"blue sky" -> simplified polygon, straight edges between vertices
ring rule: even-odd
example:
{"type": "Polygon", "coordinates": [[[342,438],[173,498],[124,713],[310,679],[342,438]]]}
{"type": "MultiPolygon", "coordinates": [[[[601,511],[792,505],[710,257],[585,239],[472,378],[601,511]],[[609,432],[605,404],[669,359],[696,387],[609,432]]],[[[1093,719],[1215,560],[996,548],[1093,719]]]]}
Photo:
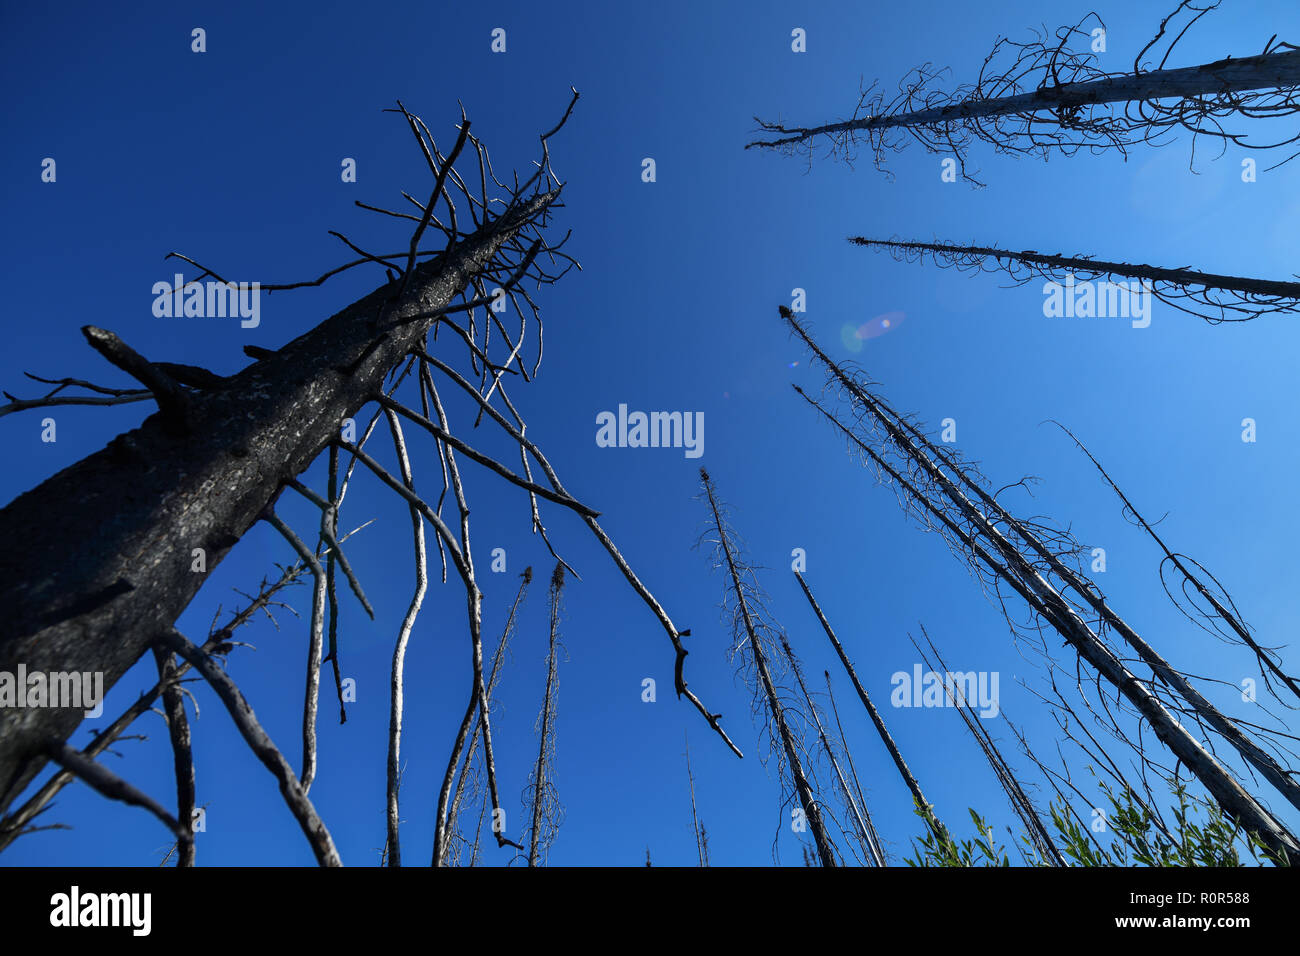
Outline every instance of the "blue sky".
{"type": "MultiPolygon", "coordinates": [[[[1068,424],[1091,448],[1172,545],[1214,570],[1266,644],[1290,644],[1300,600],[1294,588],[1295,350],[1294,316],[1212,327],[1158,304],[1147,330],[1114,319],[1045,319],[1041,288],[901,263],[844,242],[846,235],[934,237],[1284,279],[1295,273],[1300,165],[1240,181],[1241,149],[1201,151],[1193,173],[1188,138],[1133,154],[1015,161],[977,145],[970,156],[987,188],[941,182],[940,158],[913,146],[889,160],[893,181],[870,168],[744,151],[757,115],[820,123],[851,111],[861,79],[891,85],[921,62],[952,66],[954,83],[970,79],[996,37],[1078,21],[1086,6],[1014,0],[989,9],[942,0],[901,5],[748,3],[389,5],[155,4],[3,13],[0,71],[8,96],[0,175],[0,275],[7,292],[0,386],[25,397],[37,391],[21,372],[129,384],[85,345],[80,325],[106,326],[151,358],[237,371],[245,343],[277,348],[371,289],[383,277],[357,269],[319,288],[262,298],[262,324],[153,317],[151,287],[176,271],[163,255],[179,250],[236,279],[282,282],[311,277],[353,256],[327,230],[382,251],[406,247],[401,226],[355,208],[354,200],[391,207],[430,185],[405,125],[382,111],[400,97],[449,146],[461,100],[500,172],[527,167],[576,86],[582,98],[551,152],[566,187],[558,222],[584,269],[542,292],[547,344],[540,378],[511,394],[571,492],[603,512],[603,525],[679,626],[692,628],[686,677],[747,755],[738,761],[671,690],[673,654],[662,631],[579,521],[553,507],[545,514],[555,544],[583,577],[566,588],[555,782],[567,813],[549,860],[562,864],[694,863],[682,735],[689,734],[699,810],[715,864],[770,865],[777,830],[782,864],[801,862],[726,651],[718,607],[723,582],[693,545],[704,525],[697,466],[708,466],[810,676],[830,667],[872,814],[898,860],[918,830],[907,796],[789,574],[791,549],[806,548],[809,580],[939,814],[955,822],[973,805],[1001,824],[1011,816],[982,758],[950,710],[887,708],[891,674],[917,661],[906,635],[923,623],[954,668],[999,672],[1005,710],[1050,754],[1056,726],[1016,679],[1042,690],[1041,673],[1016,652],[1004,622],[936,537],[920,533],[789,389],[822,383],[775,315],[795,287],[807,290],[807,323],[834,356],[859,361],[894,405],[931,423],[956,419],[959,445],[1000,486],[1030,473],[1045,479],[1021,509],[1054,516],[1109,556],[1101,584],[1118,610],[1176,665],[1235,682],[1254,673],[1247,653],[1219,644],[1181,619],[1159,592],[1156,550],[1124,521],[1109,491],[1048,418],[1068,424]],[[704,412],[705,451],[597,448],[595,416],[623,403],[631,409],[704,412]],[[905,320],[850,354],[840,331],[893,311],[905,320]],[[340,182],[342,158],[357,159],[358,183],[340,182]],[[507,29],[507,53],[489,51],[492,28],[507,29]],[[207,53],[190,52],[192,28],[207,30],[207,53]],[[57,183],[40,182],[42,158],[57,160],[57,183]],[[658,702],[641,702],[642,678],[658,681],[658,702]],[[1242,418],[1258,421],[1257,442],[1240,441],[1242,418]],[[793,28],[807,30],[807,53],[790,51],[793,28]],[[641,182],[643,158],[656,160],[657,182],[641,182]]],[[[324,695],[315,800],[347,864],[374,864],[383,845],[387,675],[394,637],[413,585],[407,510],[374,483],[357,481],[341,524],[375,523],[353,539],[349,554],[380,612],[373,623],[343,594],[341,655],[360,696],[340,728],[324,695]]],[[[468,464],[476,562],[485,570],[493,547],[507,548],[508,574],[483,574],[489,654],[524,566],[537,572],[493,718],[501,794],[516,837],[545,671],[545,581],[553,562],[529,530],[526,498],[468,464]]],[[[408,861],[428,861],[434,801],[470,676],[460,586],[433,587],[408,650],[402,844],[408,861]]],[[[309,864],[313,858],[276,789],[210,693],[197,689],[203,715],[194,724],[199,804],[209,807],[200,864],[309,864]]],[[[71,786],[47,816],[76,827],[22,838],[2,858],[12,864],[155,865],[169,838],[153,818],[71,786]]],[[[309,590],[292,597],[302,619],[251,625],[230,667],[267,728],[296,766],[309,590]]],[[[7,501],[141,421],[142,406],[56,409],[58,442],[42,443],[39,412],[8,416],[0,500],[7,501]]],[[[1291,2],[1228,2],[1186,38],[1174,66],[1257,52],[1271,35],[1300,36],[1300,14],[1291,2]]],[[[180,623],[193,639],[291,550],[262,525],[218,569],[180,623]]],[[[161,719],[149,715],[107,764],[169,803],[172,766],[161,719]]],[[[1096,7],[1110,30],[1105,69],[1124,69],[1174,3],[1142,1],[1096,7]]],[[[151,661],[120,680],[105,706],[113,715],[154,681],[151,661]]],[[[437,474],[433,447],[414,438],[416,476],[437,474]]],[[[309,508],[287,504],[282,513],[305,535],[316,525],[309,508]]],[[[1210,690],[1211,698],[1243,714],[1237,695],[1210,690]]]]}

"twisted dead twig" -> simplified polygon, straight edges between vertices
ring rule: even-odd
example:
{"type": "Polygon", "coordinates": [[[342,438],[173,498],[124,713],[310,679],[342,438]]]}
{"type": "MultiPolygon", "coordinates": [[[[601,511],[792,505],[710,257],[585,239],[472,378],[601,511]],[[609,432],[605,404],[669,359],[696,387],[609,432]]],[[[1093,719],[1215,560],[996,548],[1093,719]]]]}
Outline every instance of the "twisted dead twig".
{"type": "MultiPolygon", "coordinates": [[[[219,630],[214,627],[201,649],[204,653],[215,654],[232,649],[231,639],[236,630],[246,624],[261,610],[270,615],[269,606],[288,607],[274,599],[280,590],[295,583],[306,569],[304,564],[296,564],[282,569],[281,577],[269,586],[264,579],[257,595],[219,630]]],[[[50,802],[74,777],[70,771],[60,770],[18,809],[0,822],[0,851],[4,850],[19,836],[39,828],[31,828],[31,821],[50,808],[50,802]]],[[[152,689],[144,693],[107,727],[96,734],[91,744],[81,752],[88,759],[92,759],[106,751],[139,716],[150,711],[154,702],[162,694],[163,684],[161,680],[152,689]]],[[[186,661],[176,668],[174,676],[178,681],[192,666],[186,661]]]]}
{"type": "MultiPolygon", "coordinates": [[[[497,785],[489,716],[489,703],[483,671],[481,629],[482,619],[482,594],[475,577],[470,540],[469,509],[454,453],[449,448],[444,450],[447,467],[460,516],[462,558],[457,564],[467,593],[469,626],[471,645],[472,682],[469,703],[457,733],[439,796],[435,831],[434,866],[441,866],[446,856],[450,835],[446,825],[450,790],[471,723],[477,709],[479,715],[490,794],[494,810],[500,807],[497,785]]],[[[430,394],[442,430],[447,431],[448,421],[436,388],[430,394]]],[[[499,846],[520,846],[506,838],[502,830],[493,826],[499,846]]],[[[391,423],[396,421],[396,415],[391,410],[387,412],[391,423]]]]}
{"type": "Polygon", "coordinates": [[[157,639],[162,646],[178,654],[190,663],[205,679],[221,699],[248,746],[280,783],[281,794],[298,821],[321,866],[341,866],[342,862],[328,830],[320,819],[305,790],[288,763],[263,729],[236,684],[214,661],[212,657],[194,645],[173,627],[159,634],[157,639]]]}
{"type": "MultiPolygon", "coordinates": [[[[427,590],[427,564],[423,521],[418,510],[410,506],[414,545],[416,578],[415,589],[399,630],[391,665],[389,739],[387,769],[387,858],[389,866],[400,867],[399,812],[400,763],[404,689],[404,666],[407,644],[427,590]]],[[[400,424],[392,412],[388,412],[388,422],[397,452],[403,484],[414,493],[413,477],[400,424]]]]}
{"type": "MultiPolygon", "coordinates": [[[[721,727],[719,714],[712,713],[688,687],[684,677],[684,663],[688,652],[679,638],[690,636],[690,630],[678,630],[658,601],[640,580],[621,553],[594,517],[583,514],[583,519],[637,594],[647,605],[666,631],[676,654],[674,670],[674,684],[678,697],[685,696],[705,718],[709,725],[737,756],[744,756],[721,727]]],[[[513,413],[520,427],[511,424],[504,415],[490,405],[468,381],[447,364],[426,352],[416,353],[431,366],[442,372],[477,402],[487,415],[503,429],[539,465],[553,490],[568,501],[576,500],[567,492],[549,461],[539,448],[525,436],[525,428],[518,414],[513,413]]],[[[535,527],[540,528],[540,521],[535,518],[535,527]]]]}
{"type": "Polygon", "coordinates": [[[276,515],[272,509],[265,512],[265,520],[284,536],[304,563],[311,569],[315,585],[313,595],[306,675],[306,684],[302,729],[303,749],[303,769],[301,778],[303,791],[308,792],[315,777],[317,753],[317,723],[320,667],[322,662],[324,612],[326,601],[326,576],[317,556],[311,552],[291,528],[276,515]]]}
{"type": "Polygon", "coordinates": [[[163,823],[183,845],[193,842],[193,835],[188,826],[182,824],[153,799],[103,766],[61,742],[51,741],[45,749],[49,757],[69,772],[82,780],[102,795],[108,798],[146,809],[163,823]]]}

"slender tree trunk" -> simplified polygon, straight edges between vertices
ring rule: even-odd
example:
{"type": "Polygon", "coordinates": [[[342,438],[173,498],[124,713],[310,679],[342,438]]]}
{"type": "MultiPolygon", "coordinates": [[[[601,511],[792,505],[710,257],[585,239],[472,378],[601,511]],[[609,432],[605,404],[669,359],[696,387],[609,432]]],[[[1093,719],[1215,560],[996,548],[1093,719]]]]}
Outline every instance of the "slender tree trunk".
{"type": "Polygon", "coordinates": [[[849,775],[854,785],[854,791],[863,813],[863,820],[869,832],[870,839],[879,852],[882,860],[882,866],[889,865],[883,853],[883,844],[873,822],[855,764],[840,717],[830,677],[829,671],[824,671],[824,678],[827,688],[827,694],[835,721],[842,749],[848,765],[849,775]]]}
{"type": "MultiPolygon", "coordinates": [[[[161,413],[0,509],[0,602],[6,610],[0,657],[2,670],[102,672],[110,688],[184,611],[207,575],[191,571],[195,549],[203,548],[210,572],[273,501],[284,483],[308,467],[349,418],[380,388],[388,371],[420,344],[435,318],[405,319],[445,307],[510,237],[543,214],[559,193],[555,190],[523,201],[442,255],[416,267],[406,296],[388,309],[392,287],[382,287],[213,389],[193,394],[183,430],[161,413]]],[[[80,709],[0,708],[0,813],[46,762],[42,752],[49,741],[66,739],[83,718],[80,709]]]]}
{"type": "Polygon", "coordinates": [[[849,787],[820,719],[814,702],[804,681],[799,663],[788,642],[783,637],[782,646],[796,679],[812,720],[817,730],[820,742],[839,783],[857,827],[859,837],[874,865],[880,867],[886,866],[879,847],[873,840],[873,830],[868,827],[852,791],[849,787]]]}
{"type": "Polygon", "coordinates": [[[812,789],[806,777],[796,744],[770,675],[767,659],[740,578],[731,540],[723,520],[711,480],[705,470],[701,469],[702,480],[719,538],[732,588],[741,613],[764,697],[790,768],[796,793],[804,810],[822,865],[826,867],[836,867],[834,852],[812,789]]]}
{"type": "Polygon", "coordinates": [[[1002,248],[950,243],[881,240],[855,236],[848,240],[854,244],[869,248],[881,248],[904,253],[928,253],[954,261],[960,258],[971,260],[991,259],[1044,267],[1063,273],[1067,271],[1122,276],[1135,279],[1167,283],[1182,288],[1195,287],[1289,300],[1293,307],[1300,302],[1300,282],[1269,280],[1203,272],[1190,269],[1175,269],[1081,257],[1070,257],[1057,254],[1043,254],[1032,250],[1016,251],[1002,248]]]}
{"type": "MultiPolygon", "coordinates": [[[[957,700],[957,691],[945,679],[945,690],[966,727],[979,746],[1017,815],[1021,820],[1039,855],[1059,867],[1068,866],[1067,862],[1055,844],[1025,791],[991,736],[982,724],[963,695],[957,700]]],[[[922,631],[944,674],[950,674],[946,664],[922,626],[922,631]]],[[[926,668],[934,670],[923,650],[912,640],[926,668]]]]}
{"type": "MultiPolygon", "coordinates": [[[[532,577],[531,565],[521,575],[521,582],[511,608],[500,640],[495,650],[487,684],[487,695],[490,703],[502,672],[505,652],[514,629],[517,611],[524,598],[532,577]]],[[[482,719],[480,715],[473,731],[447,816],[446,832],[449,843],[456,833],[458,811],[481,736],[482,719]]],[[[453,852],[458,854],[460,849],[456,848],[453,852]]],[[[453,857],[453,866],[458,857],[453,857]]],[[[430,865],[437,865],[436,860],[430,865]]]]}
{"type": "Polygon", "coordinates": [[[906,785],[913,796],[915,804],[937,839],[942,842],[950,840],[947,831],[938,818],[931,803],[925,797],[918,782],[910,770],[872,701],[859,680],[853,667],[842,646],[800,572],[794,571],[795,575],[806,597],[817,616],[840,659],[858,695],[906,785]]]}
{"type": "Polygon", "coordinates": [[[539,749],[534,774],[534,790],[528,860],[528,867],[535,867],[546,848],[542,835],[544,809],[549,800],[547,771],[554,744],[553,722],[556,692],[558,636],[561,594],[564,582],[563,563],[557,563],[552,577],[549,597],[550,615],[546,685],[540,721],[539,749]]]}
{"type": "Polygon", "coordinates": [[[703,829],[699,821],[697,812],[693,776],[691,769],[689,753],[689,741],[687,736],[685,753],[688,778],[688,785],[691,805],[693,832],[696,840],[698,863],[699,867],[704,868],[709,867],[707,848],[707,844],[703,835],[703,829]]]}

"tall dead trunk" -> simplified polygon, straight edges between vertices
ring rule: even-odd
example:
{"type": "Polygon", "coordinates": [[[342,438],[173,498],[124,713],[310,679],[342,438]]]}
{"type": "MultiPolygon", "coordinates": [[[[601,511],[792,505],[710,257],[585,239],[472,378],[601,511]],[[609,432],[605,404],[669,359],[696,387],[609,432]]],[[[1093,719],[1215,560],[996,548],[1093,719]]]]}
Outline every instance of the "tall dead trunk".
{"type": "Polygon", "coordinates": [[[799,662],[788,642],[783,636],[780,642],[805,702],[808,714],[813,722],[824,752],[836,776],[847,805],[856,825],[858,836],[864,850],[875,866],[881,867],[886,866],[880,846],[875,841],[874,828],[869,826],[864,817],[864,808],[861,808],[842,771],[834,750],[822,724],[818,711],[804,680],[799,662]]]}
{"type": "Polygon", "coordinates": [[[943,843],[949,840],[948,832],[938,818],[931,803],[925,797],[919,785],[886,727],[883,720],[857,676],[856,672],[843,647],[814,597],[801,572],[794,571],[796,578],[843,665],[858,695],[901,776],[912,795],[916,807],[937,839],[943,843]]]}
{"type": "MultiPolygon", "coordinates": [[[[503,670],[505,653],[515,628],[516,615],[532,579],[532,569],[529,565],[520,576],[521,582],[511,606],[500,640],[494,652],[486,687],[488,699],[490,703],[503,670]]],[[[446,830],[449,843],[457,833],[458,812],[482,735],[482,719],[481,714],[477,721],[458,777],[454,795],[447,812],[446,830]]],[[[459,844],[449,847],[448,855],[451,865],[456,865],[460,850],[459,844]]],[[[436,858],[430,865],[438,865],[436,858]]]]}
{"type": "Polygon", "coordinates": [[[1300,137],[1291,132],[1269,143],[1255,143],[1235,124],[1296,115],[1300,109],[1300,47],[1270,37],[1258,55],[1174,68],[1164,66],[1190,27],[1218,4],[1202,7],[1185,0],[1162,21],[1154,39],[1135,56],[1131,72],[1111,72],[1103,69],[1105,25],[1092,13],[1073,26],[1059,27],[1052,38],[1040,33],[1026,43],[999,38],[972,81],[945,92],[934,86],[947,72],[924,63],[899,81],[897,95],[870,87],[861,93],[851,119],[806,126],[757,120],[762,131],[776,137],[746,144],[787,154],[810,153],[817,141],[851,161],[857,147],[865,142],[878,169],[884,169],[884,157],[915,141],[929,152],[954,157],[964,179],[982,185],[966,168],[966,155],[972,141],[983,142],[1000,154],[1042,156],[1115,150],[1124,155],[1134,144],[1164,145],[1168,133],[1181,130],[1237,147],[1272,149],[1293,145],[1300,137]],[[1158,62],[1153,70],[1144,59],[1149,55],[1158,62]],[[1101,29],[1087,28],[1090,19],[1101,29]],[[1176,23],[1186,13],[1188,23],[1176,23]]]}
{"type": "Polygon", "coordinates": [[[724,518],[709,473],[701,468],[701,479],[712,517],[712,530],[716,531],[724,565],[741,619],[765,704],[790,770],[796,795],[802,807],[822,865],[826,867],[837,866],[833,848],[812,788],[805,773],[798,746],[773,682],[763,639],[751,608],[748,589],[742,582],[738,556],[730,531],[724,518]]]}
{"type": "MultiPolygon", "coordinates": [[[[555,189],[517,203],[442,255],[415,267],[406,295],[393,304],[394,284],[380,288],[213,388],[190,394],[183,427],[161,412],[0,509],[0,603],[7,609],[0,645],[0,670],[103,672],[105,688],[113,686],[163,631],[178,619],[207,576],[190,570],[196,548],[204,550],[209,573],[274,500],[285,483],[307,468],[338,433],[341,424],[379,391],[389,370],[420,345],[436,317],[511,237],[543,215],[559,194],[555,189]]],[[[0,708],[0,811],[4,810],[43,765],[42,747],[50,740],[65,740],[82,720],[81,710],[61,708],[0,708]]]]}
{"type": "Polygon", "coordinates": [[[547,672],[542,708],[538,718],[539,734],[539,748],[533,776],[532,789],[533,794],[531,824],[529,836],[528,867],[536,867],[544,857],[550,842],[550,834],[543,829],[549,825],[554,805],[553,785],[549,773],[554,754],[555,736],[554,723],[558,677],[557,672],[562,589],[564,584],[564,565],[557,562],[550,584],[547,672]]]}
{"type": "Polygon", "coordinates": [[[697,811],[693,775],[691,768],[689,750],[689,741],[686,737],[686,748],[685,755],[692,815],[692,826],[696,844],[698,864],[700,868],[707,868],[709,864],[706,832],[699,820],[697,811]]]}
{"type": "Polygon", "coordinates": [[[1188,99],[1266,89],[1287,89],[1300,86],[1300,50],[1291,50],[1235,59],[1230,57],[1196,66],[1117,75],[1090,81],[1047,86],[1023,93],[993,98],[970,97],[938,107],[884,115],[873,115],[806,128],[778,128],[789,135],[775,141],[750,142],[747,147],[781,147],[824,136],[853,131],[868,131],[907,127],[938,127],[991,117],[1036,114],[1060,114],[1101,104],[1170,99],[1188,99]]]}
{"type": "MultiPolygon", "coordinates": [[[[1056,866],[1063,867],[1068,865],[1015,774],[991,736],[974,713],[970,703],[958,688],[945,679],[945,692],[985,757],[1017,816],[1025,827],[1028,835],[1040,857],[1056,866]]],[[[922,632],[945,675],[952,673],[922,626],[922,632]]],[[[912,642],[927,669],[934,670],[924,652],[913,638],[912,642]]]]}
{"type": "Polygon", "coordinates": [[[858,802],[863,812],[863,820],[869,832],[870,839],[879,852],[883,866],[889,865],[884,854],[883,844],[870,813],[851,750],[841,721],[829,671],[823,671],[827,691],[827,695],[835,721],[840,743],[848,766],[849,776],[853,783],[858,802]]]}
{"type": "MultiPolygon", "coordinates": [[[[1120,276],[1137,281],[1136,291],[1121,287],[1099,290],[1097,308],[1088,310],[1101,315],[1100,296],[1113,296],[1122,317],[1132,317],[1129,296],[1144,290],[1167,305],[1212,323],[1250,320],[1264,314],[1300,312],[1300,282],[1260,279],[1204,272],[1185,268],[1164,268],[1141,264],[1039,253],[1033,250],[1015,251],[1002,248],[951,243],[869,239],[855,236],[848,240],[862,247],[887,250],[899,261],[921,261],[927,254],[934,262],[964,270],[1003,271],[1020,283],[1039,277],[1056,282],[1067,314],[1074,314],[1074,282],[1077,274],[1080,286],[1095,279],[1120,276]]],[[[1140,318],[1149,322],[1149,313],[1140,318]]]]}

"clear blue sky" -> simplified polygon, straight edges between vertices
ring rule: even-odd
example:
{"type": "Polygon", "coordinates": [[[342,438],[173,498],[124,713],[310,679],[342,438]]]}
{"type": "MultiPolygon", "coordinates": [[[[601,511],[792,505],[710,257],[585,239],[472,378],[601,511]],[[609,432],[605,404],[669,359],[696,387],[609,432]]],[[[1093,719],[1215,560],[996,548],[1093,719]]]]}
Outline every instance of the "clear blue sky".
{"type": "MultiPolygon", "coordinates": [[[[157,4],[3,11],[0,62],[6,105],[0,165],[0,278],[6,291],[0,386],[25,397],[37,391],[21,372],[130,384],[85,345],[79,326],[106,326],[152,359],[203,364],[224,375],[244,366],[243,344],[278,347],[375,286],[380,276],[356,270],[320,288],[262,298],[262,324],[154,318],[150,289],[175,271],[163,254],[180,250],[236,278],[276,283],[311,277],[352,257],[327,229],[382,252],[406,246],[401,226],[354,208],[354,199],[391,207],[429,187],[423,162],[402,123],[381,111],[399,97],[449,146],[462,100],[499,171],[527,168],[576,85],[583,97],[551,153],[567,185],[558,221],[585,270],[542,292],[547,338],[541,377],[512,394],[571,491],[604,513],[604,526],[689,638],[688,679],[748,756],[738,761],[671,690],[673,655],[661,629],[577,519],[550,508],[552,539],[584,577],[567,588],[555,782],[568,814],[550,856],[552,864],[597,864],[694,863],[682,738],[687,731],[713,863],[769,865],[778,827],[782,864],[801,862],[758,748],[745,690],[732,675],[717,606],[723,583],[693,544],[703,525],[697,466],[710,468],[810,676],[830,667],[873,815],[897,860],[918,830],[907,794],[834,661],[789,571],[791,548],[808,550],[808,577],[928,795],[955,824],[970,805],[1010,823],[1003,795],[952,711],[887,708],[890,675],[917,660],[905,634],[923,622],[954,668],[1000,672],[1004,707],[1050,755],[1056,727],[1016,679],[1042,690],[1041,673],[1017,654],[999,614],[935,536],[921,534],[790,392],[821,385],[775,315],[796,286],[808,290],[808,323],[834,355],[859,360],[894,403],[931,423],[956,418],[959,444],[1000,486],[1032,473],[1045,481],[1021,507],[1071,523],[1079,539],[1109,552],[1101,584],[1127,619],[1176,665],[1233,682],[1255,673],[1248,656],[1189,626],[1159,594],[1155,553],[1064,436],[1039,422],[1056,417],[1082,437],[1171,542],[1215,570],[1266,644],[1291,643],[1300,603],[1295,587],[1296,318],[1212,327],[1157,304],[1150,329],[1115,320],[1044,319],[1040,289],[896,262],[843,241],[854,234],[952,238],[1284,279],[1295,272],[1300,164],[1240,181],[1241,150],[1202,152],[1192,173],[1188,138],[1130,155],[1018,161],[973,149],[986,190],[940,181],[940,158],[913,147],[890,160],[893,183],[872,169],[743,151],[756,115],[821,122],[851,111],[861,78],[891,85],[921,62],[952,66],[954,83],[971,78],[996,36],[1079,20],[1087,5],[1021,0],[989,5],[922,0],[906,4],[390,4],[157,4]],[[630,409],[704,412],[705,454],[596,447],[595,416],[624,402],[630,409]],[[893,311],[905,320],[851,355],[839,331],[893,311]],[[340,182],[342,158],[357,159],[358,183],[340,182]],[[492,28],[507,29],[507,53],[490,53],[492,28]],[[191,28],[207,30],[207,53],[190,52],[191,28]],[[790,52],[792,28],[807,30],[808,52],[790,52]],[[40,182],[42,158],[57,160],[57,183],[40,182]],[[1242,418],[1258,421],[1258,442],[1240,441],[1242,418]],[[641,702],[642,678],[658,681],[658,702],[641,702]],[[657,183],[641,182],[642,158],[656,159],[657,183]]],[[[311,793],[348,864],[374,864],[384,841],[384,776],[389,656],[412,587],[407,510],[373,483],[358,481],[344,506],[344,526],[375,520],[351,545],[352,560],[381,612],[373,623],[343,594],[342,659],[360,694],[341,728],[323,691],[319,775],[311,793]]],[[[544,676],[546,551],[528,531],[527,500],[469,463],[477,564],[506,547],[510,574],[484,574],[489,654],[524,565],[537,571],[493,720],[502,797],[516,838],[544,676]]],[[[402,844],[409,862],[428,861],[436,792],[469,681],[461,587],[433,587],[408,652],[402,844]]],[[[309,864],[313,859],[271,778],[244,746],[214,696],[198,688],[203,717],[193,723],[199,804],[209,808],[199,863],[309,864]]],[[[152,817],[70,786],[47,817],[76,827],[22,838],[2,857],[5,864],[156,864],[169,837],[152,817]]],[[[293,595],[302,620],[249,626],[230,666],[263,722],[296,767],[309,590],[293,595]]],[[[144,408],[57,409],[58,442],[40,442],[40,412],[7,417],[0,500],[6,501],[139,423],[144,408]]],[[[1287,0],[1230,0],[1189,36],[1175,66],[1257,52],[1271,35],[1300,37],[1300,11],[1287,0]]],[[[193,639],[291,550],[262,525],[220,567],[180,623],[193,639]]],[[[106,763],[166,803],[173,792],[165,727],[151,714],[106,763]]],[[[1096,7],[1111,29],[1105,68],[1123,69],[1174,3],[1141,1],[1096,7]]],[[[151,661],[121,680],[105,705],[112,716],[154,681],[151,661]]],[[[433,483],[437,457],[417,438],[416,474],[433,483]]],[[[307,507],[283,510],[305,536],[316,526],[307,507]]],[[[1251,718],[1235,695],[1210,688],[1210,697],[1251,718]]]]}

